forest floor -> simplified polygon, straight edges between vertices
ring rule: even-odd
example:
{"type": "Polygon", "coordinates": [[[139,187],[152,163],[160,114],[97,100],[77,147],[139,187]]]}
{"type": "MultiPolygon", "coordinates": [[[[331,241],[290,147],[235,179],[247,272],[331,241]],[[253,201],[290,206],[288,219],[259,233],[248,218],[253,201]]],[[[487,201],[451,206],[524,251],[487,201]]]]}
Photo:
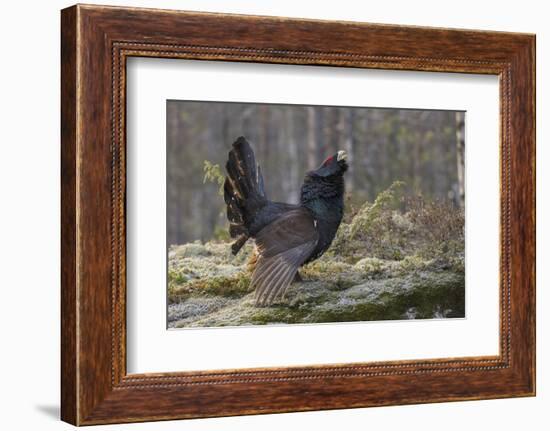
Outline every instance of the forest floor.
{"type": "Polygon", "coordinates": [[[402,184],[396,183],[371,203],[367,202],[358,208],[348,205],[348,211],[331,247],[324,256],[300,269],[303,281],[292,283],[283,298],[268,307],[254,307],[254,292],[249,289],[250,274],[249,259],[254,253],[252,241],[248,242],[236,257],[231,254],[229,241],[197,242],[172,246],[169,251],[168,298],[168,327],[173,328],[360,321],[464,317],[465,280],[464,275],[464,212],[448,203],[428,202],[421,198],[406,198],[401,194],[402,184]]]}

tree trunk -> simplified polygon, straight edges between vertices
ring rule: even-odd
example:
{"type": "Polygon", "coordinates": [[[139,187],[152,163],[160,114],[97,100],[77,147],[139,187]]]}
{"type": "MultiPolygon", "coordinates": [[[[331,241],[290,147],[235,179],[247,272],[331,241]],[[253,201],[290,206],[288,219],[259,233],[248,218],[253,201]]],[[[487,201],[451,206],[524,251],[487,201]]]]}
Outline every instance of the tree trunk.
{"type": "Polygon", "coordinates": [[[314,169],[317,163],[317,138],[318,140],[317,131],[317,118],[316,113],[314,107],[307,107],[307,165],[309,170],[314,169]]]}
{"type": "Polygon", "coordinates": [[[285,111],[285,122],[286,138],[288,146],[289,165],[288,180],[289,187],[287,193],[288,201],[294,203],[298,202],[297,190],[299,189],[298,170],[299,166],[298,148],[295,133],[295,117],[297,114],[296,109],[288,107],[285,111]]]}
{"type": "Polygon", "coordinates": [[[465,153],[465,132],[464,128],[465,124],[464,112],[456,112],[455,116],[456,122],[456,144],[457,166],[458,199],[458,203],[462,209],[464,208],[465,196],[465,159],[464,161],[465,153]]]}

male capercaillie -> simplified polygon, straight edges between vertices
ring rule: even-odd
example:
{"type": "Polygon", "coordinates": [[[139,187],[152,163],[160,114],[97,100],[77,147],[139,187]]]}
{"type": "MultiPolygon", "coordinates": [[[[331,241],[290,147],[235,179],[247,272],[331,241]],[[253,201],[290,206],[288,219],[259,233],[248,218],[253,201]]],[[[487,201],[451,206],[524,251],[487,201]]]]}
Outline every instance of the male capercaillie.
{"type": "Polygon", "coordinates": [[[269,201],[265,193],[263,176],[260,167],[256,162],[253,150],[244,137],[240,137],[234,142],[226,164],[227,174],[224,185],[224,197],[227,208],[227,216],[230,223],[230,235],[237,240],[232,246],[232,251],[235,255],[249,238],[254,239],[258,255],[252,276],[251,285],[255,290],[256,305],[260,306],[269,305],[284,293],[296,276],[299,267],[321,256],[328,248],[333,240],[342,219],[344,208],[344,174],[347,170],[346,153],[341,151],[329,157],[315,170],[306,173],[301,189],[300,205],[269,201]]]}

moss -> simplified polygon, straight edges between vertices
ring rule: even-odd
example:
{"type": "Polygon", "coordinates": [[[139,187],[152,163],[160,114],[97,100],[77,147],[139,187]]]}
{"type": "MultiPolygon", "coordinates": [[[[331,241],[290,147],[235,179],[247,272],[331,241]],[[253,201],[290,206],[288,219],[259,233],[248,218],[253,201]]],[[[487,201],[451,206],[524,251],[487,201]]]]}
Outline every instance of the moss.
{"type": "Polygon", "coordinates": [[[274,307],[257,309],[255,313],[250,316],[250,324],[259,325],[264,325],[272,323],[302,323],[304,318],[307,313],[303,310],[297,309],[290,309],[283,306],[276,306],[274,307]]]}
{"type": "Polygon", "coordinates": [[[178,286],[173,286],[169,291],[169,300],[172,302],[180,301],[192,296],[206,296],[241,297],[249,291],[250,286],[250,277],[248,273],[244,272],[240,272],[232,276],[225,277],[221,276],[209,278],[203,278],[188,282],[178,286]]]}
{"type": "Polygon", "coordinates": [[[387,320],[392,320],[397,319],[401,316],[393,311],[392,308],[380,304],[372,303],[360,303],[358,304],[344,304],[346,306],[321,308],[317,310],[309,316],[308,322],[343,322],[364,321],[387,320]]]}
{"type": "Polygon", "coordinates": [[[375,274],[380,274],[383,270],[385,266],[385,262],[379,258],[373,257],[367,257],[360,260],[355,264],[355,268],[360,270],[368,274],[374,275],[375,274]]]}
{"type": "MultiPolygon", "coordinates": [[[[312,282],[296,283],[291,286],[285,298],[269,307],[260,308],[254,307],[252,292],[242,295],[242,291],[228,289],[227,279],[220,284],[223,294],[219,295],[213,294],[219,286],[207,286],[204,299],[227,301],[224,303],[208,304],[210,315],[196,313],[196,318],[191,319],[187,318],[182,326],[222,326],[271,324],[278,323],[302,323],[389,320],[410,318],[421,319],[440,317],[464,317],[464,276],[447,270],[437,273],[426,271],[419,271],[403,277],[375,280],[368,280],[359,285],[355,284],[337,287],[337,282],[329,286],[324,282],[312,282]]],[[[193,310],[199,307],[205,308],[204,302],[196,303],[202,297],[195,293],[187,298],[193,310]]]]}
{"type": "Polygon", "coordinates": [[[417,255],[410,255],[412,256],[407,256],[402,259],[399,263],[397,270],[397,274],[402,274],[413,273],[420,270],[423,270],[429,267],[432,261],[423,259],[417,255]]]}
{"type": "Polygon", "coordinates": [[[440,283],[436,277],[407,279],[396,282],[404,284],[409,283],[413,285],[405,290],[383,291],[373,300],[349,297],[345,300],[335,304],[326,304],[313,310],[306,320],[308,322],[327,322],[397,320],[406,318],[409,310],[414,309],[414,319],[424,319],[438,317],[464,317],[464,299],[463,278],[452,275],[440,283]]]}
{"type": "Polygon", "coordinates": [[[400,181],[396,181],[386,190],[380,193],[373,204],[365,203],[356,216],[354,217],[350,227],[350,234],[349,239],[353,240],[354,238],[360,231],[364,233],[376,227],[376,226],[381,219],[383,213],[389,209],[393,209],[397,207],[399,203],[399,199],[402,195],[404,183],[400,181]]]}
{"type": "Polygon", "coordinates": [[[306,278],[316,280],[334,276],[350,270],[351,266],[347,263],[335,260],[330,260],[326,258],[323,258],[310,263],[300,270],[301,275],[306,278]]]}
{"type": "Polygon", "coordinates": [[[187,277],[182,273],[177,271],[172,270],[168,270],[168,277],[169,283],[174,284],[182,284],[186,282],[187,281],[187,277]]]}
{"type": "Polygon", "coordinates": [[[250,291],[250,261],[254,254],[253,244],[249,240],[237,256],[231,255],[230,244],[222,232],[212,241],[205,243],[197,242],[169,247],[168,266],[169,327],[182,327],[258,325],[281,323],[302,323],[439,318],[464,316],[464,256],[463,213],[446,204],[428,203],[419,198],[407,202],[402,195],[403,184],[397,183],[380,194],[373,203],[367,202],[345,215],[346,223],[342,223],[331,248],[322,257],[299,270],[304,282],[292,284],[282,299],[268,307],[258,308],[254,306],[254,293],[250,291]]]}

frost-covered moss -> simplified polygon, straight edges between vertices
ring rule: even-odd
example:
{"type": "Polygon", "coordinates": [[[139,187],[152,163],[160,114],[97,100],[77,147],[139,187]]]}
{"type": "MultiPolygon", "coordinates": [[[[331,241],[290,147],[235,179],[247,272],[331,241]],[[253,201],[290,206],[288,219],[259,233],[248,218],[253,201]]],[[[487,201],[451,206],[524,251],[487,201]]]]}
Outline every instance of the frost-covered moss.
{"type": "Polygon", "coordinates": [[[338,282],[308,281],[292,284],[285,298],[268,307],[258,308],[254,306],[253,293],[248,293],[238,297],[218,296],[220,295],[190,296],[186,300],[169,305],[169,327],[260,325],[265,324],[333,322],[456,317],[464,317],[464,279],[462,275],[447,271],[435,273],[423,271],[417,274],[391,278],[365,280],[361,283],[341,286],[338,282]]]}
{"type": "Polygon", "coordinates": [[[292,284],[282,299],[268,307],[254,307],[254,293],[250,291],[250,261],[254,254],[250,240],[236,257],[231,254],[229,241],[198,242],[170,247],[168,254],[168,323],[170,327],[196,327],[356,321],[464,317],[464,257],[463,212],[446,204],[426,203],[418,199],[411,203],[404,201],[401,194],[402,184],[396,184],[378,197],[374,203],[365,203],[356,213],[346,215],[347,223],[342,224],[333,245],[324,256],[299,270],[304,282],[292,284]]]}

